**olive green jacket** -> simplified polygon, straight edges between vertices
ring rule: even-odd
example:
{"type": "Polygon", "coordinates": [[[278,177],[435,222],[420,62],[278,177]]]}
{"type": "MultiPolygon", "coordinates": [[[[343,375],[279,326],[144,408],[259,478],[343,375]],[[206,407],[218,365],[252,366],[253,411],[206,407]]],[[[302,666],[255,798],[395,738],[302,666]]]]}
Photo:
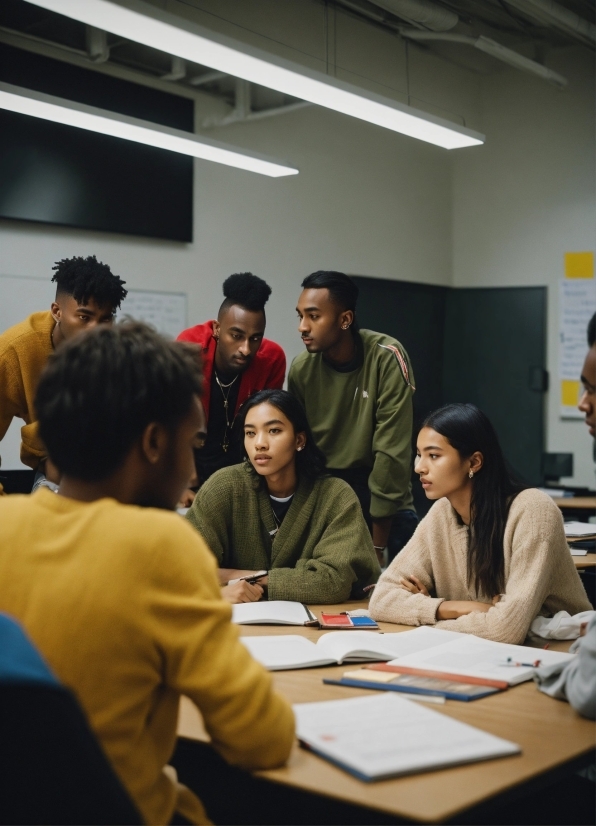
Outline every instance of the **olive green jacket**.
{"type": "Polygon", "coordinates": [[[376,582],[380,573],[371,538],[356,495],[346,483],[336,478],[324,477],[313,481],[301,478],[290,507],[277,533],[269,495],[264,484],[252,471],[248,463],[222,469],[209,478],[200,489],[186,517],[201,534],[222,567],[252,570],[268,569],[268,599],[328,604],[341,602],[353,596],[361,596],[363,587],[376,582]]]}

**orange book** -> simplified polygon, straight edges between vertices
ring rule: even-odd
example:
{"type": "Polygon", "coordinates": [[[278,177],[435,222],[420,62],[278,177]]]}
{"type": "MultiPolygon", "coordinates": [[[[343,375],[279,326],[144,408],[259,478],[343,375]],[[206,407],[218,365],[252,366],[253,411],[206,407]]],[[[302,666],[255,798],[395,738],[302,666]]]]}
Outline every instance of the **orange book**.
{"type": "Polygon", "coordinates": [[[367,667],[366,669],[428,677],[454,682],[466,683],[472,685],[481,685],[488,686],[504,690],[509,687],[509,683],[505,681],[493,679],[475,677],[466,675],[460,675],[427,669],[396,665],[391,665],[384,663],[379,663],[367,667]]]}

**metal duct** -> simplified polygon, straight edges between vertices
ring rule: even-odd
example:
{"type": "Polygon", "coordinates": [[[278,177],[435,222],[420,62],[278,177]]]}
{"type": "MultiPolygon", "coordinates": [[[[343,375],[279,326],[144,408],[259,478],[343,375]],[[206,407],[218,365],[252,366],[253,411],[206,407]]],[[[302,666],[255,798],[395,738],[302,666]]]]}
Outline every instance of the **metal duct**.
{"type": "Polygon", "coordinates": [[[593,47],[596,42],[596,25],[560,5],[552,0],[508,0],[509,4],[530,17],[575,37],[585,43],[589,44],[593,47]]]}
{"type": "Polygon", "coordinates": [[[458,15],[447,9],[436,5],[428,0],[373,0],[374,4],[409,22],[418,24],[431,31],[441,32],[450,30],[456,26],[459,21],[458,15]]]}
{"type": "Polygon", "coordinates": [[[531,73],[561,88],[567,87],[567,79],[554,71],[506,47],[487,37],[436,33],[420,31],[415,29],[401,29],[402,36],[418,41],[429,42],[435,41],[459,43],[471,46],[518,69],[531,73]]]}

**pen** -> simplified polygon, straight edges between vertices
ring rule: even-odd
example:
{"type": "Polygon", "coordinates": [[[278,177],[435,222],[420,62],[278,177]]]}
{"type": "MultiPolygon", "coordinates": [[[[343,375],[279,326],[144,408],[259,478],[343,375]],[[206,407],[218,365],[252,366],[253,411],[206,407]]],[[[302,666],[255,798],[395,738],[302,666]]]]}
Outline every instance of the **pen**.
{"type": "Polygon", "coordinates": [[[508,657],[502,665],[513,667],[529,667],[536,668],[540,666],[541,662],[539,659],[529,663],[527,662],[519,662],[515,661],[512,657],[508,657]]]}

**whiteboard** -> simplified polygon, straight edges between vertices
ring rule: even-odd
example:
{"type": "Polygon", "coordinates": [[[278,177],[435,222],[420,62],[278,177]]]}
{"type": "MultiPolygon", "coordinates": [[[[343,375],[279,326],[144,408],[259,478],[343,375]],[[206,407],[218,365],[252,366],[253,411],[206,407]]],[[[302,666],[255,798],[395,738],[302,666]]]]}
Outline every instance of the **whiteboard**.
{"type": "Polygon", "coordinates": [[[175,338],[187,327],[187,294],[154,291],[130,290],[119,311],[117,317],[119,321],[127,316],[147,323],[154,327],[157,331],[170,338],[175,338]]]}
{"type": "MultiPolygon", "coordinates": [[[[149,323],[164,335],[174,339],[187,325],[187,294],[155,291],[130,290],[118,314],[119,319],[127,316],[149,323]]],[[[0,274],[0,333],[21,321],[34,312],[48,309],[55,297],[56,285],[52,282],[49,274],[47,278],[33,278],[0,274]]],[[[26,469],[20,460],[20,430],[23,423],[21,419],[14,419],[0,445],[1,468],[5,470],[26,469]]]]}

